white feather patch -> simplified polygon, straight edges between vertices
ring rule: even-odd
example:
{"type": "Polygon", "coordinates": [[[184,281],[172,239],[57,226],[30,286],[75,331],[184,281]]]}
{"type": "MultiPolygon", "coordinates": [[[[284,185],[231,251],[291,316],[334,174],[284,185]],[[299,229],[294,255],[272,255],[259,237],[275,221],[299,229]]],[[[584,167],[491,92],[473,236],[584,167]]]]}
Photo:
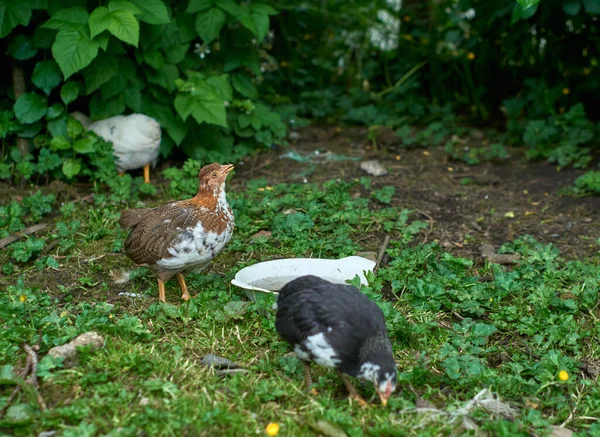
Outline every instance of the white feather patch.
{"type": "Polygon", "coordinates": [[[303,350],[302,349],[299,344],[296,344],[294,347],[294,351],[299,359],[305,361],[311,361],[310,356],[308,353],[303,350]]]}
{"type": "Polygon", "coordinates": [[[178,242],[167,250],[171,257],[161,259],[156,263],[161,267],[174,270],[185,268],[187,269],[200,270],[207,266],[212,258],[220,252],[231,238],[233,231],[233,224],[229,224],[225,231],[220,234],[213,232],[206,232],[203,227],[200,221],[192,228],[187,228],[181,235],[178,242]]]}
{"type": "Polygon", "coordinates": [[[308,337],[304,343],[304,347],[309,351],[313,361],[317,364],[328,367],[336,367],[341,361],[332,347],[326,340],[324,333],[319,333],[308,337]]]}
{"type": "Polygon", "coordinates": [[[364,380],[371,381],[375,381],[381,366],[368,362],[362,364],[359,370],[357,377],[364,380]]]}

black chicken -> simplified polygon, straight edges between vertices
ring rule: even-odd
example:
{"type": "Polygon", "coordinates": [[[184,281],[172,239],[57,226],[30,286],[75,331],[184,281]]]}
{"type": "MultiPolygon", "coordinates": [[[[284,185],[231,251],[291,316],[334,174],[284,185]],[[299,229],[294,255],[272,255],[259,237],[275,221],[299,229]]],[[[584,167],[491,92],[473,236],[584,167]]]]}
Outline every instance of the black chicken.
{"type": "Polygon", "coordinates": [[[332,283],[315,276],[308,275],[300,277],[288,283],[280,290],[277,302],[276,328],[281,337],[293,347],[297,357],[304,363],[304,373],[307,390],[312,383],[310,372],[310,362],[336,369],[349,392],[350,396],[363,405],[367,404],[359,395],[345,374],[372,382],[384,406],[396,386],[396,365],[393,358],[392,347],[387,334],[383,313],[378,306],[353,286],[332,283]]]}

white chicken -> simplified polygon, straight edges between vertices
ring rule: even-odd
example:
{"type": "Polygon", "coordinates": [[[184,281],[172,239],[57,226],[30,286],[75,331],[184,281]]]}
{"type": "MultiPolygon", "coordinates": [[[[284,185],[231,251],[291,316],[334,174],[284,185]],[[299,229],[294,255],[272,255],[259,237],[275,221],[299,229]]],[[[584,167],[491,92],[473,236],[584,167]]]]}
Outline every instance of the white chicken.
{"type": "Polygon", "coordinates": [[[157,121],[143,114],[138,113],[116,116],[93,122],[85,115],[79,112],[72,112],[71,116],[82,123],[85,128],[94,132],[105,140],[113,144],[114,153],[117,158],[115,163],[121,176],[126,171],[144,167],[144,183],[150,183],[150,164],[156,165],[161,139],[161,127],[157,121]]]}

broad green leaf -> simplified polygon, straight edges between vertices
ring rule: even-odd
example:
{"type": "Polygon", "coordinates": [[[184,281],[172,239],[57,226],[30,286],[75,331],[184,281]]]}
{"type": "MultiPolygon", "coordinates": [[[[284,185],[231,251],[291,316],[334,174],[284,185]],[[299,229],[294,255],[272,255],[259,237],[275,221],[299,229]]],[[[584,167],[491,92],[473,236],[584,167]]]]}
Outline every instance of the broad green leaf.
{"type": "Polygon", "coordinates": [[[201,123],[205,122],[211,124],[215,124],[220,126],[227,127],[227,120],[225,106],[223,101],[214,97],[208,96],[193,96],[189,94],[183,94],[179,93],[175,100],[175,107],[178,113],[182,118],[185,121],[189,115],[192,115],[197,122],[201,123]]]}
{"type": "Polygon", "coordinates": [[[18,121],[26,124],[35,122],[41,119],[45,115],[47,108],[47,98],[35,93],[25,93],[19,97],[14,106],[15,115],[18,121]]]}
{"type": "Polygon", "coordinates": [[[19,404],[15,405],[12,405],[7,409],[4,417],[4,421],[11,426],[22,426],[28,424],[32,422],[35,416],[35,410],[28,404],[19,404]]]}
{"type": "Polygon", "coordinates": [[[215,0],[215,6],[216,6],[228,13],[234,16],[236,16],[240,13],[240,9],[238,5],[232,0],[215,0]]]}
{"type": "Polygon", "coordinates": [[[164,65],[164,58],[162,54],[159,50],[144,52],[143,57],[145,63],[156,69],[161,69],[164,65]]]}
{"type": "Polygon", "coordinates": [[[118,71],[118,60],[113,56],[101,53],[91,64],[82,71],[86,87],[86,93],[89,95],[111,79],[118,71]]]}
{"type": "Polygon", "coordinates": [[[60,103],[54,103],[53,105],[49,107],[47,111],[45,116],[46,120],[53,120],[61,116],[64,112],[64,106],[60,103]]]}
{"type": "Polygon", "coordinates": [[[109,35],[105,34],[102,34],[95,37],[94,40],[98,42],[99,46],[102,50],[106,51],[110,40],[109,35]]]}
{"type": "Polygon", "coordinates": [[[52,29],[61,30],[65,29],[74,30],[78,30],[87,24],[89,16],[88,12],[84,9],[80,7],[74,7],[72,8],[62,9],[52,16],[47,22],[42,25],[42,27],[52,29]]]}
{"type": "Polygon", "coordinates": [[[111,0],[108,5],[108,9],[112,12],[112,11],[121,10],[129,12],[134,15],[141,14],[142,10],[132,2],[125,0],[111,0]]]}
{"type": "Polygon", "coordinates": [[[48,122],[47,127],[49,132],[52,137],[67,137],[67,131],[66,127],[68,116],[67,114],[64,114],[58,118],[48,122]]]}
{"type": "Polygon", "coordinates": [[[132,87],[127,87],[124,92],[124,97],[126,106],[136,112],[140,112],[142,104],[142,95],[140,89],[132,87]]]}
{"type": "Polygon", "coordinates": [[[148,82],[157,84],[169,91],[173,91],[176,89],[175,82],[179,77],[179,71],[176,65],[169,64],[165,64],[164,67],[159,70],[153,70],[149,69],[145,70],[145,74],[148,80],[148,82]]]}
{"type": "Polygon", "coordinates": [[[0,385],[16,385],[19,379],[17,375],[14,371],[14,366],[7,364],[0,367],[0,385]]]}
{"type": "Polygon", "coordinates": [[[142,12],[140,19],[142,21],[151,24],[164,24],[172,22],[169,17],[168,11],[164,3],[160,0],[132,0],[134,4],[140,8],[142,12]]]}
{"type": "Polygon", "coordinates": [[[184,13],[180,13],[174,17],[176,21],[179,33],[179,37],[182,43],[187,43],[197,38],[197,34],[195,28],[195,20],[194,16],[189,14],[184,13]]]}
{"type": "Polygon", "coordinates": [[[83,28],[79,30],[64,29],[59,32],[52,47],[52,52],[55,59],[62,71],[65,78],[66,79],[76,72],[88,66],[98,54],[99,43],[91,39],[87,28],[83,28]]]}
{"type": "Polygon", "coordinates": [[[224,74],[219,76],[212,76],[206,79],[206,84],[210,86],[216,95],[223,100],[231,100],[233,92],[230,84],[228,79],[228,75],[224,74]]]}
{"type": "Polygon", "coordinates": [[[78,83],[74,82],[67,82],[62,86],[60,94],[62,101],[67,105],[72,102],[78,97],[80,88],[78,83]]]}
{"type": "Polygon", "coordinates": [[[78,175],[81,169],[81,160],[77,159],[69,158],[63,161],[62,172],[68,179],[72,179],[74,176],[78,175]]]}
{"type": "Polygon", "coordinates": [[[94,10],[89,17],[89,22],[90,34],[92,38],[99,34],[108,29],[109,25],[110,25],[111,15],[110,11],[105,6],[101,6],[94,9],[94,10]]]}
{"type": "Polygon", "coordinates": [[[591,15],[599,15],[600,13],[600,0],[583,0],[583,2],[584,8],[587,13],[591,15]]]}
{"type": "MultiPolygon", "coordinates": [[[[262,3],[252,3],[250,7],[253,10],[259,13],[261,13],[269,15],[275,15],[278,13],[274,8],[269,5],[262,3]]],[[[536,3],[540,0],[523,0],[525,1],[534,2],[532,3],[536,3]]]]}
{"type": "Polygon", "coordinates": [[[19,25],[28,26],[32,13],[32,7],[27,1],[2,1],[0,4],[0,38],[3,38],[9,34],[12,30],[14,28],[19,25]]]}
{"type": "Polygon", "coordinates": [[[198,34],[205,43],[209,43],[218,37],[221,29],[224,25],[226,20],[226,15],[222,10],[215,7],[213,7],[208,10],[199,12],[196,18],[195,27],[198,34]]]}
{"type": "Polygon", "coordinates": [[[25,36],[20,34],[11,39],[8,45],[7,49],[7,53],[14,58],[20,60],[26,60],[32,58],[37,53],[37,49],[33,47],[31,40],[25,36]]]}
{"type": "Polygon", "coordinates": [[[232,83],[235,90],[245,97],[253,99],[258,99],[258,92],[256,87],[249,76],[243,73],[233,73],[232,76],[232,83]]]}
{"type": "Polygon", "coordinates": [[[190,0],[190,2],[187,9],[186,8],[186,13],[195,13],[201,11],[202,11],[211,7],[214,5],[214,0],[190,0]]]}
{"type": "Polygon", "coordinates": [[[83,138],[76,141],[73,145],[73,149],[76,153],[85,154],[94,152],[95,149],[96,139],[92,138],[83,138]]]}
{"type": "Polygon", "coordinates": [[[93,119],[103,119],[122,114],[125,109],[124,96],[121,94],[107,100],[103,100],[100,94],[95,93],[92,98],[89,105],[90,111],[90,117],[93,119]]]}
{"type": "Polygon", "coordinates": [[[37,63],[32,76],[32,81],[36,86],[44,91],[47,95],[62,82],[62,75],[58,64],[53,60],[46,60],[37,63]]]}
{"type": "Polygon", "coordinates": [[[121,40],[136,47],[138,46],[139,34],[139,24],[134,15],[130,12],[122,10],[116,10],[111,12],[111,17],[108,29],[111,34],[121,40]]]}
{"type": "Polygon", "coordinates": [[[219,100],[198,100],[192,113],[192,115],[197,122],[200,123],[204,122],[221,126],[227,127],[227,121],[226,110],[223,102],[219,100]]]}
{"type": "Polygon", "coordinates": [[[116,95],[123,93],[127,87],[128,81],[124,74],[120,72],[112,77],[109,81],[102,85],[100,89],[103,99],[107,100],[116,95]]]}
{"type": "Polygon", "coordinates": [[[511,24],[515,24],[516,22],[530,18],[534,15],[537,10],[537,4],[530,7],[524,11],[520,4],[516,3],[514,7],[511,20],[511,24]]]}
{"type": "Polygon", "coordinates": [[[76,138],[82,134],[84,130],[82,123],[75,119],[71,117],[67,120],[67,132],[68,136],[72,139],[76,138]]]}
{"type": "Polygon", "coordinates": [[[239,19],[241,24],[256,36],[257,41],[261,42],[268,33],[269,25],[269,16],[264,12],[250,8],[241,15],[239,19]]]}
{"type": "Polygon", "coordinates": [[[53,151],[62,150],[67,150],[71,149],[71,143],[67,136],[66,136],[61,135],[61,136],[54,136],[50,142],[50,147],[53,151]]]}
{"type": "Polygon", "coordinates": [[[165,50],[165,59],[167,63],[173,64],[177,64],[183,61],[188,50],[189,50],[190,44],[183,44],[178,42],[177,44],[169,47],[165,50]]]}
{"type": "MultiPolygon", "coordinates": [[[[575,15],[580,11],[581,7],[581,0],[563,0],[563,5],[562,3],[563,10],[566,14],[571,15],[575,15]]],[[[524,6],[523,9],[527,9],[524,6]]]]}
{"type": "Polygon", "coordinates": [[[184,121],[188,118],[189,115],[193,112],[195,99],[194,96],[187,93],[179,93],[176,97],[174,103],[175,108],[177,112],[184,121]]]}

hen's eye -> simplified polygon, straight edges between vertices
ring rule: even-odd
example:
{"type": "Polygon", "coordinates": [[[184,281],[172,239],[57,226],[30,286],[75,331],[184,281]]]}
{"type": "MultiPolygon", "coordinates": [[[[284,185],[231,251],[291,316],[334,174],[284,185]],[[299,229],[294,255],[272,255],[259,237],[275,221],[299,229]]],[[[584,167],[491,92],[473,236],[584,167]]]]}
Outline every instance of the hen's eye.
{"type": "Polygon", "coordinates": [[[212,177],[216,177],[217,175],[216,171],[215,173],[214,171],[212,174],[212,177]]]}

